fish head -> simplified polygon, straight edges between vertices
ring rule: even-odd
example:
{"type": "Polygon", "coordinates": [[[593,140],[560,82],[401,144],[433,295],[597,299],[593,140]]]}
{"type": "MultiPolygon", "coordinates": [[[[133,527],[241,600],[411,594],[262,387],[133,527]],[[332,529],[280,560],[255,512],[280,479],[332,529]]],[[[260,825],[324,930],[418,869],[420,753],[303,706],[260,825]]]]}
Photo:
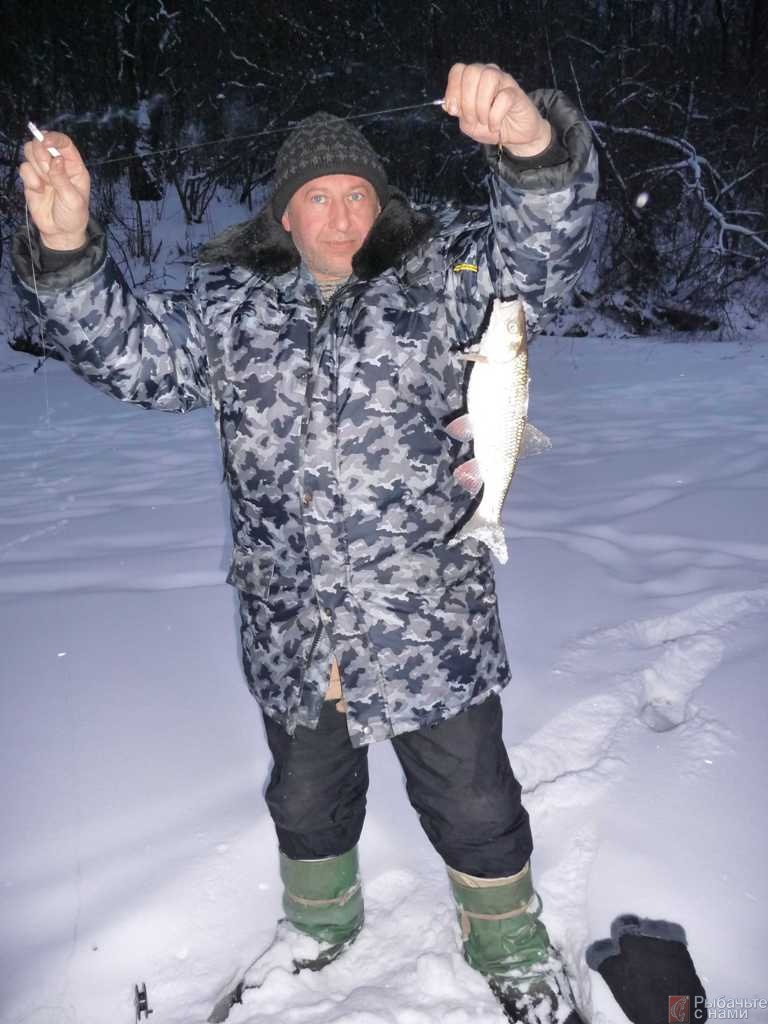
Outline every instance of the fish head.
{"type": "Polygon", "coordinates": [[[480,345],[480,353],[493,361],[505,361],[515,358],[524,352],[527,343],[525,312],[521,301],[517,299],[507,301],[495,299],[492,306],[489,322],[480,345]]]}

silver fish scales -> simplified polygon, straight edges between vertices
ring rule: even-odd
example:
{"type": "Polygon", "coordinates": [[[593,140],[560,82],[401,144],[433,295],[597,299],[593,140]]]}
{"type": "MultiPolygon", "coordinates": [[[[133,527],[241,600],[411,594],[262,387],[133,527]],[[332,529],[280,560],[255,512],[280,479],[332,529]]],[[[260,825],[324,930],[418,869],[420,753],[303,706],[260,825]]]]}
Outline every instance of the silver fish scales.
{"type": "Polygon", "coordinates": [[[500,516],[518,460],[523,453],[550,447],[549,439],[527,423],[529,385],[526,319],[522,302],[518,299],[509,301],[494,300],[488,325],[477,350],[466,354],[462,357],[473,362],[467,390],[467,413],[451,421],[446,428],[451,435],[462,440],[474,439],[474,457],[458,466],[454,473],[457,482],[475,495],[482,488],[482,498],[476,511],[450,543],[456,544],[471,536],[486,544],[501,563],[506,563],[509,555],[500,516]]]}

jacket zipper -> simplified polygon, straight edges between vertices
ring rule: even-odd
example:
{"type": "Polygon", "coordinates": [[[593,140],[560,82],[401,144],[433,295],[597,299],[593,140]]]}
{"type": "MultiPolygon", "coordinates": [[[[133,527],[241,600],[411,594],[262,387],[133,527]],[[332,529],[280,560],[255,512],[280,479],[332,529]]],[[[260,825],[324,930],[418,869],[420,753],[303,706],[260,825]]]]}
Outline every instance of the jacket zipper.
{"type": "Polygon", "coordinates": [[[332,306],[336,305],[341,298],[350,290],[350,283],[346,282],[333,294],[327,302],[320,300],[312,300],[312,305],[317,314],[318,319],[315,330],[321,326],[325,320],[332,306]]]}
{"type": "Polygon", "coordinates": [[[305,660],[304,671],[306,672],[309,667],[318,643],[322,629],[322,621],[318,621],[313,638],[309,653],[305,660]]]}
{"type": "MultiPolygon", "coordinates": [[[[331,298],[327,304],[319,300],[313,300],[312,305],[316,312],[318,317],[315,329],[312,333],[310,343],[310,360],[314,339],[314,335],[318,328],[321,327],[331,307],[348,287],[345,283],[331,298]]],[[[318,644],[323,627],[322,619],[317,624],[309,652],[304,661],[304,671],[307,671],[318,644]]],[[[307,401],[309,400],[310,392],[309,383],[308,381],[307,396],[307,401]]]]}

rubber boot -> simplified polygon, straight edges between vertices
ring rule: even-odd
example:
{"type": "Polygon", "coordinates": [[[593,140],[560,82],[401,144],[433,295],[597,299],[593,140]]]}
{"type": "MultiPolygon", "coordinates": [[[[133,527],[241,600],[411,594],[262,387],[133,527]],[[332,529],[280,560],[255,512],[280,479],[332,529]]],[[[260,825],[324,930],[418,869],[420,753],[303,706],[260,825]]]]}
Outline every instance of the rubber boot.
{"type": "Polygon", "coordinates": [[[318,971],[337,959],[355,940],[363,924],[364,914],[357,851],[356,846],[342,855],[314,860],[293,860],[280,853],[280,873],[284,884],[283,905],[286,916],[278,922],[274,938],[268,947],[259,954],[240,977],[228,982],[208,1018],[209,1024],[219,1024],[226,1021],[233,1006],[242,1002],[245,992],[261,987],[271,972],[278,969],[296,974],[304,970],[318,971]]]}
{"type": "Polygon", "coordinates": [[[284,885],[283,906],[288,921],[298,929],[320,942],[333,945],[345,943],[361,929],[364,917],[363,902],[359,872],[357,846],[342,855],[315,860],[293,860],[280,853],[280,874],[284,885]]]}
{"type": "Polygon", "coordinates": [[[542,904],[533,887],[530,866],[528,862],[517,874],[493,879],[475,877],[448,867],[448,872],[461,929],[464,957],[471,966],[487,977],[490,987],[499,1000],[509,1021],[531,1023],[550,1019],[572,1024],[580,1022],[562,957],[552,946],[545,926],[540,919],[542,904]]]}

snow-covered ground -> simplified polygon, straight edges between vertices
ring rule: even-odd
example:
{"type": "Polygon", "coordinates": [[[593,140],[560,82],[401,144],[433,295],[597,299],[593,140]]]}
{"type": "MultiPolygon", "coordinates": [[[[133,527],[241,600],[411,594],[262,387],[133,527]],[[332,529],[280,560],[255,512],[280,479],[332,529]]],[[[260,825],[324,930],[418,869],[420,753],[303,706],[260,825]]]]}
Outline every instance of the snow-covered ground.
{"type": "MultiPolygon", "coordinates": [[[[212,423],[205,411],[180,417],[125,407],[91,390],[59,363],[33,376],[29,357],[9,354],[0,367],[0,751],[2,831],[0,866],[0,1020],[7,1024],[131,1024],[134,982],[146,982],[154,1024],[202,1022],[225,982],[269,941],[280,906],[276,843],[261,796],[270,765],[259,712],[243,684],[238,660],[234,593],[223,583],[229,548],[226,504],[212,423]]],[[[504,628],[516,676],[504,695],[505,735],[535,829],[534,871],[551,933],[577,967],[580,998],[596,1024],[625,1021],[601,978],[584,966],[583,951],[623,911],[681,922],[710,1000],[768,998],[766,923],[766,631],[768,624],[768,344],[547,339],[532,350],[533,422],[553,438],[553,451],[522,463],[504,514],[511,559],[498,573],[504,628]]],[[[369,813],[360,848],[368,912],[365,930],[347,956],[320,974],[277,972],[231,1014],[232,1024],[465,1024],[503,1019],[483,981],[462,962],[445,873],[408,804],[394,752],[385,744],[372,748],[369,813]]]]}

